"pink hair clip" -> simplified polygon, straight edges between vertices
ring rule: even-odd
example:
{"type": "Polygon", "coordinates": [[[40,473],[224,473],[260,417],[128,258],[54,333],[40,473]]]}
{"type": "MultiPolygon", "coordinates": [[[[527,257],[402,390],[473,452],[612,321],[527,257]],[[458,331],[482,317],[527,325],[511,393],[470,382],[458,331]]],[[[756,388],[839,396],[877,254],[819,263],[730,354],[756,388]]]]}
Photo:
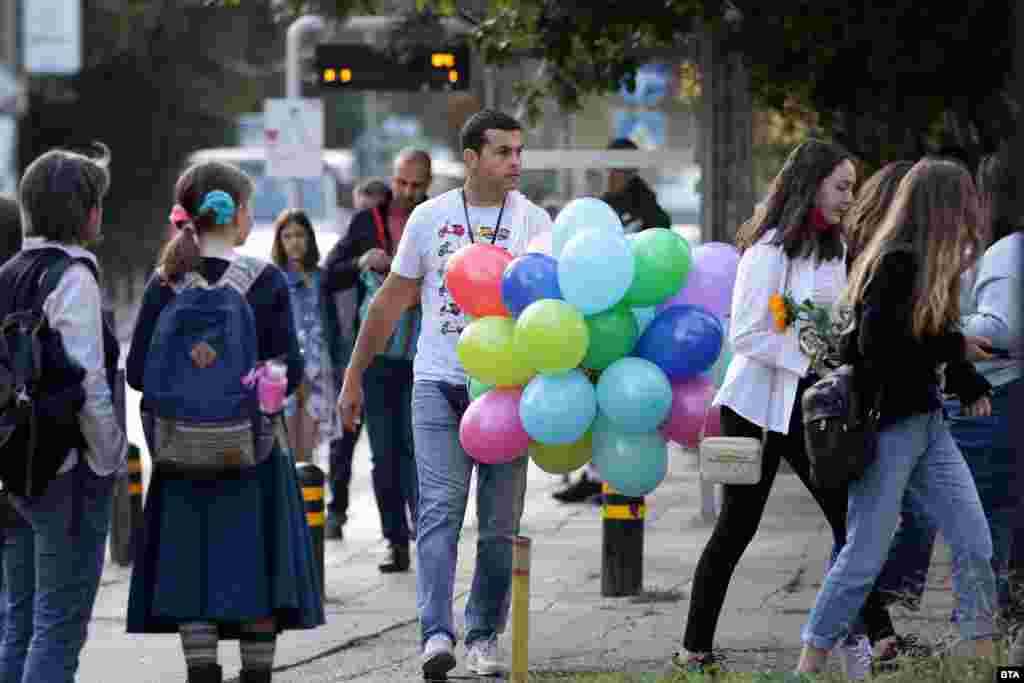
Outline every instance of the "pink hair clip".
{"type": "Polygon", "coordinates": [[[175,204],[172,209],[170,214],[169,219],[174,226],[181,227],[181,223],[187,223],[192,222],[192,218],[184,207],[179,204],[175,204]]]}

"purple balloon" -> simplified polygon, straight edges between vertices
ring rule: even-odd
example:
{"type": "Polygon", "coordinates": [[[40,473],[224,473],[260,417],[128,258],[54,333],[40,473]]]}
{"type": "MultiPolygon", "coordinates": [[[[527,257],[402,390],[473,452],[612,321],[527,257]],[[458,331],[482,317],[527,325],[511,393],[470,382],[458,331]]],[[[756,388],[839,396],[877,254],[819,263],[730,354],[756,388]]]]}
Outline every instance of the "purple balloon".
{"type": "Polygon", "coordinates": [[[696,247],[693,251],[692,265],[683,288],[677,293],[657,307],[659,313],[669,307],[686,304],[699,306],[721,317],[729,316],[731,311],[731,302],[740,256],[738,251],[733,245],[717,242],[710,242],[696,247]]]}

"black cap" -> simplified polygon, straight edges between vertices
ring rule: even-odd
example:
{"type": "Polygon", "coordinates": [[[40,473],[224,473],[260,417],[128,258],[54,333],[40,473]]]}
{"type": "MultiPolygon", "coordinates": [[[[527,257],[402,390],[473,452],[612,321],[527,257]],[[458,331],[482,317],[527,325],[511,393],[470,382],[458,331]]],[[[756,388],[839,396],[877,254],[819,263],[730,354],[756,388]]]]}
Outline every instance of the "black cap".
{"type": "Polygon", "coordinates": [[[615,138],[607,147],[608,150],[639,150],[638,146],[629,138],[615,138]]]}

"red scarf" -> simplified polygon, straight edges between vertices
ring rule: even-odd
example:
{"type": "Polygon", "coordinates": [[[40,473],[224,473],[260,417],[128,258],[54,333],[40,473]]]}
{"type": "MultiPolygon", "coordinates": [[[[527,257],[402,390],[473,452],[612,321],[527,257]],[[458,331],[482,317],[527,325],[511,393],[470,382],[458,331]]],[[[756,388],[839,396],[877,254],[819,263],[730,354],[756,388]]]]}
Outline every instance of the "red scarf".
{"type": "Polygon", "coordinates": [[[816,206],[809,211],[807,219],[807,224],[814,233],[824,233],[832,230],[836,228],[837,224],[829,223],[822,211],[816,206]]]}

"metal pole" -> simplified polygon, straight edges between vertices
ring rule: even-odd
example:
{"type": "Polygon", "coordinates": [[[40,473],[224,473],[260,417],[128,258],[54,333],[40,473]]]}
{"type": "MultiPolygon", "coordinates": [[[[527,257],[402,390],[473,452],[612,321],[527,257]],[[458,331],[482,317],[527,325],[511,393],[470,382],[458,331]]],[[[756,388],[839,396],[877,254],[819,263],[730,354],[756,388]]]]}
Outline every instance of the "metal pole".
{"type": "Polygon", "coordinates": [[[601,596],[606,597],[637,596],[642,590],[645,505],[643,497],[629,497],[616,492],[605,482],[602,486],[603,500],[601,596]]]}
{"type": "MultiPolygon", "coordinates": [[[[325,26],[324,20],[320,16],[314,15],[304,15],[291,23],[286,33],[286,98],[291,99],[297,99],[301,97],[300,55],[302,43],[309,38],[317,39],[323,31],[325,26]]],[[[297,178],[288,180],[288,199],[290,207],[296,208],[301,206],[302,201],[301,192],[301,180],[297,178]]]]}

